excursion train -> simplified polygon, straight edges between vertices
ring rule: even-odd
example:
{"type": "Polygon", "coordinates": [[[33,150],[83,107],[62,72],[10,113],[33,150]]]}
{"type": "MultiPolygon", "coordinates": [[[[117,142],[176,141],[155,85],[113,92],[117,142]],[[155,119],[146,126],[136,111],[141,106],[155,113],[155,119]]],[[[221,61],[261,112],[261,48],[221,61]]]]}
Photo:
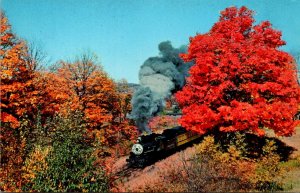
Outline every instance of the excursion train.
{"type": "Polygon", "coordinates": [[[154,162],[159,159],[164,157],[173,152],[194,142],[198,139],[200,139],[200,135],[197,134],[191,131],[187,131],[184,127],[179,126],[164,130],[162,134],[158,134],[154,133],[138,137],[137,143],[133,145],[130,154],[129,158],[126,160],[130,168],[131,167],[142,168],[154,162]]]}

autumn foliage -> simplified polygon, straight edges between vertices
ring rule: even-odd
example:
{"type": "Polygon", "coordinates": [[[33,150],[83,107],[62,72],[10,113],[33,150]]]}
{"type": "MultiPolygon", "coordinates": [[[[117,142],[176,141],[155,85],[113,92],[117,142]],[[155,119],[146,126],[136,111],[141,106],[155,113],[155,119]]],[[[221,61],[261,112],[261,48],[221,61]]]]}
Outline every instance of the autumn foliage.
{"type": "Polygon", "coordinates": [[[284,136],[288,136],[294,133],[294,129],[297,123],[293,118],[297,111],[299,100],[299,86],[297,82],[296,69],[293,57],[285,52],[277,49],[286,43],[281,39],[281,32],[273,29],[270,22],[266,21],[254,26],[253,12],[245,7],[238,8],[234,7],[230,7],[221,12],[220,19],[211,29],[208,33],[200,34],[190,38],[190,44],[187,53],[180,56],[187,62],[192,60],[196,64],[190,68],[190,76],[187,80],[187,83],[183,90],[177,93],[176,97],[179,104],[183,110],[183,115],[180,121],[181,125],[189,129],[197,132],[203,134],[213,129],[217,129],[224,132],[241,131],[248,131],[261,135],[265,134],[262,128],[268,128],[273,130],[277,135],[284,136]]]}
{"type": "Polygon", "coordinates": [[[10,124],[11,128],[15,128],[19,126],[19,118],[26,111],[30,101],[27,100],[26,95],[30,90],[32,83],[33,76],[33,72],[29,70],[29,67],[26,62],[25,58],[27,54],[26,51],[26,47],[25,43],[19,40],[12,34],[6,17],[1,12],[1,39],[0,48],[1,59],[0,63],[1,69],[1,122],[10,124]]]}
{"type": "MultiPolygon", "coordinates": [[[[39,148],[43,149],[52,148],[53,142],[53,134],[58,132],[52,124],[57,116],[61,117],[63,121],[69,119],[75,112],[82,115],[81,125],[77,127],[82,129],[73,133],[80,132],[79,138],[92,140],[92,144],[102,148],[94,148],[92,154],[80,155],[85,152],[73,152],[72,158],[85,156],[86,160],[93,160],[97,163],[103,163],[107,156],[97,157],[97,153],[109,152],[117,144],[124,149],[136,134],[134,125],[127,119],[126,115],[131,109],[130,102],[131,92],[119,92],[116,83],[104,72],[95,55],[88,52],[82,54],[73,61],[59,61],[50,71],[39,67],[41,63],[39,53],[34,50],[24,41],[18,38],[12,33],[11,28],[5,15],[1,11],[0,57],[1,83],[0,87],[1,107],[1,121],[0,146],[1,152],[0,191],[14,191],[31,190],[28,186],[35,187],[34,178],[44,170],[36,168],[55,162],[56,157],[51,158],[42,152],[35,152],[39,148]],[[95,158],[90,159],[89,155],[95,158]]],[[[90,168],[85,168],[87,173],[95,169],[91,161],[90,168]]],[[[63,129],[70,130],[73,126],[65,124],[63,129]]],[[[75,180],[76,186],[81,187],[80,183],[75,180]]]]}
{"type": "MultiPolygon", "coordinates": [[[[136,192],[224,192],[232,192],[237,191],[241,192],[258,191],[277,191],[282,190],[282,185],[284,177],[287,173],[286,169],[279,160],[279,157],[275,150],[279,148],[273,141],[266,140],[262,148],[264,152],[256,159],[250,159],[243,156],[243,149],[239,146],[232,144],[227,146],[227,150],[224,151],[222,147],[223,144],[219,142],[212,136],[206,136],[200,143],[191,148],[189,148],[185,151],[177,153],[157,164],[158,170],[149,172],[140,179],[143,183],[139,182],[139,180],[135,180],[131,186],[127,187],[129,191],[136,192]]],[[[233,140],[241,145],[246,145],[244,136],[236,132],[242,138],[233,140]]]]}
{"type": "MultiPolygon", "coordinates": [[[[131,107],[123,103],[129,102],[126,97],[131,97],[130,93],[124,93],[118,92],[116,83],[103,71],[101,66],[98,63],[97,58],[93,53],[86,52],[81,55],[74,61],[69,62],[61,61],[57,70],[57,75],[65,84],[72,94],[68,96],[75,96],[72,100],[72,109],[77,109],[84,113],[84,119],[87,124],[87,128],[98,140],[107,145],[116,145],[118,136],[123,136],[129,139],[134,133],[135,128],[129,125],[125,115],[131,107]]],[[[60,92],[61,95],[66,92],[60,92]]]]}
{"type": "MultiPolygon", "coordinates": [[[[120,156],[128,155],[133,141],[137,136],[137,130],[132,120],[126,118],[131,110],[131,99],[133,90],[129,89],[126,81],[116,82],[104,71],[95,54],[87,51],[72,60],[58,62],[48,68],[40,68],[43,56],[29,44],[13,34],[7,18],[1,10],[0,59],[0,109],[0,147],[1,151],[0,170],[0,191],[14,192],[27,191],[71,191],[82,192],[87,191],[98,192],[108,191],[116,179],[112,172],[113,165],[120,156]]],[[[211,130],[230,131],[250,131],[262,136],[264,127],[274,130],[277,135],[287,136],[293,134],[297,122],[293,120],[300,99],[294,60],[289,54],[278,49],[284,42],[279,31],[274,30],[268,21],[254,26],[253,12],[244,7],[238,9],[232,6],[221,13],[220,21],[216,23],[208,33],[198,35],[190,39],[189,52],[180,56],[187,62],[192,60],[196,64],[191,68],[186,86],[175,95],[184,115],[178,120],[185,128],[204,134],[211,130]]],[[[254,173],[253,168],[261,169],[261,175],[252,176],[256,184],[265,178],[271,183],[276,174],[279,160],[276,154],[270,159],[264,158],[259,161],[263,164],[257,166],[238,156],[234,157],[238,151],[221,152],[212,139],[202,143],[199,156],[194,163],[183,159],[183,167],[164,167],[173,170],[165,176],[164,186],[157,186],[152,191],[169,190],[174,180],[178,191],[222,190],[231,192],[231,176],[236,178],[235,188],[242,185],[241,190],[249,184],[248,177],[242,173],[254,173]],[[220,182],[215,186],[215,181],[220,182]],[[211,156],[207,160],[205,156],[211,156]]],[[[156,132],[177,125],[177,117],[166,115],[153,118],[148,125],[156,132]]],[[[167,101],[167,108],[172,109],[174,100],[167,101]]]]}
{"type": "Polygon", "coordinates": [[[6,17],[2,12],[0,16],[1,21],[0,48],[0,55],[1,93],[0,95],[1,99],[1,132],[0,136],[1,144],[0,143],[1,154],[0,186],[9,191],[15,190],[19,190],[22,184],[20,175],[23,161],[25,141],[20,134],[20,119],[25,112],[30,108],[30,101],[27,99],[26,94],[32,91],[32,84],[33,74],[30,70],[25,58],[27,54],[26,51],[26,47],[25,43],[17,39],[12,33],[6,17]]]}
{"type": "Polygon", "coordinates": [[[151,130],[157,133],[162,132],[164,129],[168,129],[173,127],[178,126],[178,117],[165,115],[161,115],[163,116],[157,116],[152,118],[149,123],[149,128],[150,126],[151,130]]]}

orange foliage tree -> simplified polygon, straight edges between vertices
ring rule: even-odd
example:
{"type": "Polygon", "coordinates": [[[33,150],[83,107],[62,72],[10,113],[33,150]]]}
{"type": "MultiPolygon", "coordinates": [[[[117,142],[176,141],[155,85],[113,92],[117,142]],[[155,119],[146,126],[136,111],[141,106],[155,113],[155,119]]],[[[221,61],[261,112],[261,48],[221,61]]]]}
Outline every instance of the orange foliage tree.
{"type": "Polygon", "coordinates": [[[19,126],[19,118],[26,112],[27,108],[30,103],[26,96],[28,92],[32,90],[32,80],[35,74],[30,69],[25,59],[27,56],[27,49],[25,43],[14,36],[11,31],[7,19],[3,13],[1,13],[1,41],[0,45],[1,47],[0,51],[1,61],[1,122],[5,123],[9,123],[12,128],[15,128],[19,126]]]}
{"type": "Polygon", "coordinates": [[[208,33],[196,35],[195,37],[190,38],[190,43],[187,54],[183,54],[182,57],[186,62],[190,61],[194,61],[195,65],[191,67],[190,72],[191,76],[187,80],[186,86],[176,96],[183,113],[180,123],[188,129],[193,130],[202,134],[214,129],[226,132],[241,131],[249,131],[261,135],[265,134],[262,128],[268,128],[273,130],[277,135],[286,136],[293,134],[297,123],[293,118],[297,111],[299,101],[299,86],[297,82],[296,66],[292,56],[285,52],[277,49],[286,43],[281,39],[281,32],[273,29],[270,22],[266,21],[254,26],[253,12],[245,7],[239,9],[235,7],[231,7],[222,11],[220,19],[212,28],[208,33]]]}
{"type": "Polygon", "coordinates": [[[117,90],[117,86],[113,80],[104,72],[100,65],[98,65],[96,56],[88,53],[81,55],[78,59],[73,62],[61,62],[59,68],[55,71],[42,71],[39,65],[45,56],[33,47],[28,47],[25,42],[19,39],[11,32],[11,28],[5,15],[1,11],[0,60],[1,79],[0,86],[1,90],[0,94],[1,100],[1,131],[0,135],[1,145],[0,190],[11,191],[17,191],[21,190],[22,184],[22,167],[29,152],[36,144],[41,127],[37,127],[37,123],[47,126],[46,119],[51,118],[56,114],[66,115],[74,110],[79,111],[83,114],[87,129],[99,139],[105,145],[115,145],[121,142],[130,139],[135,133],[135,128],[129,122],[126,117],[127,112],[130,111],[130,103],[131,93],[122,92],[117,90]]]}
{"type": "Polygon", "coordinates": [[[66,114],[69,110],[73,110],[78,109],[78,100],[76,97],[76,95],[72,89],[67,83],[67,81],[59,76],[55,73],[51,72],[36,72],[36,76],[33,80],[35,87],[35,92],[30,93],[29,97],[33,100],[36,105],[37,109],[41,115],[42,123],[44,123],[46,118],[50,118],[57,113],[66,114]]]}
{"type": "Polygon", "coordinates": [[[135,139],[138,134],[135,126],[133,121],[128,119],[127,116],[131,111],[132,109],[131,103],[131,99],[133,94],[133,90],[125,79],[121,79],[117,84],[118,104],[117,102],[118,107],[117,107],[119,110],[115,120],[118,122],[118,128],[121,133],[123,137],[124,135],[126,139],[131,139],[129,140],[135,139]]]}
{"type": "Polygon", "coordinates": [[[87,129],[93,132],[100,141],[106,144],[112,145],[117,143],[116,139],[123,128],[119,127],[127,121],[120,119],[121,110],[120,101],[120,96],[116,89],[116,85],[112,79],[103,71],[102,67],[98,64],[96,56],[88,52],[83,54],[73,62],[68,62],[60,61],[61,66],[58,70],[58,75],[62,78],[64,78],[67,84],[76,94],[78,101],[78,107],[84,114],[84,118],[87,123],[87,129]]]}
{"type": "Polygon", "coordinates": [[[28,97],[28,93],[33,92],[33,86],[32,82],[34,77],[34,73],[31,69],[26,59],[27,55],[27,48],[24,42],[18,39],[11,31],[11,27],[8,23],[8,20],[2,11],[0,17],[1,21],[0,48],[0,61],[1,81],[0,85],[1,89],[1,132],[0,136],[1,144],[1,158],[0,181],[0,190],[15,191],[20,189],[22,183],[20,174],[23,163],[24,155],[25,140],[22,135],[20,129],[20,121],[23,115],[30,111],[33,102],[28,97]]]}
{"type": "Polygon", "coordinates": [[[1,11],[1,24],[0,59],[1,80],[0,84],[1,90],[0,94],[1,100],[1,133],[0,137],[1,141],[1,183],[0,181],[1,190],[12,191],[19,190],[22,184],[20,176],[28,148],[28,143],[33,140],[34,141],[36,136],[32,135],[35,125],[36,113],[40,112],[43,122],[47,118],[52,116],[65,107],[69,106],[70,100],[74,95],[69,88],[65,87],[66,83],[54,73],[40,72],[36,71],[39,65],[41,58],[37,50],[33,50],[27,46],[25,42],[19,39],[11,32],[11,28],[5,15],[1,11]]]}

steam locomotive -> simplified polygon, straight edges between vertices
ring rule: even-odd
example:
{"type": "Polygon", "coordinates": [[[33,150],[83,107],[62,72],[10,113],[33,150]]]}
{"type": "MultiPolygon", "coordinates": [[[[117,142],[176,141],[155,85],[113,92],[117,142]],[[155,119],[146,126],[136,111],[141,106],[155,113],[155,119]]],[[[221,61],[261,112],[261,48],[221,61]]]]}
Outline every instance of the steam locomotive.
{"type": "Polygon", "coordinates": [[[158,134],[154,133],[147,135],[138,137],[137,143],[132,146],[131,152],[129,158],[126,160],[130,168],[131,167],[142,168],[152,163],[183,147],[190,144],[200,138],[200,135],[190,131],[187,131],[184,127],[178,126],[173,128],[164,130],[162,134],[158,134]]]}

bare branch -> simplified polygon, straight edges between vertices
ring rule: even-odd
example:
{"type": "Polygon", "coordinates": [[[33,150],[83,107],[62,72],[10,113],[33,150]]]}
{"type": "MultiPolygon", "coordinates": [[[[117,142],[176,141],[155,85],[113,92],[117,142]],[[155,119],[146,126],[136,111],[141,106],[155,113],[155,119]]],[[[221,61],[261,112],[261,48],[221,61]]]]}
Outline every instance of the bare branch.
{"type": "Polygon", "coordinates": [[[35,71],[42,70],[49,61],[47,59],[47,54],[42,50],[41,46],[40,46],[33,42],[29,42],[27,48],[27,54],[28,54],[26,58],[25,59],[29,68],[31,71],[35,71]]]}

